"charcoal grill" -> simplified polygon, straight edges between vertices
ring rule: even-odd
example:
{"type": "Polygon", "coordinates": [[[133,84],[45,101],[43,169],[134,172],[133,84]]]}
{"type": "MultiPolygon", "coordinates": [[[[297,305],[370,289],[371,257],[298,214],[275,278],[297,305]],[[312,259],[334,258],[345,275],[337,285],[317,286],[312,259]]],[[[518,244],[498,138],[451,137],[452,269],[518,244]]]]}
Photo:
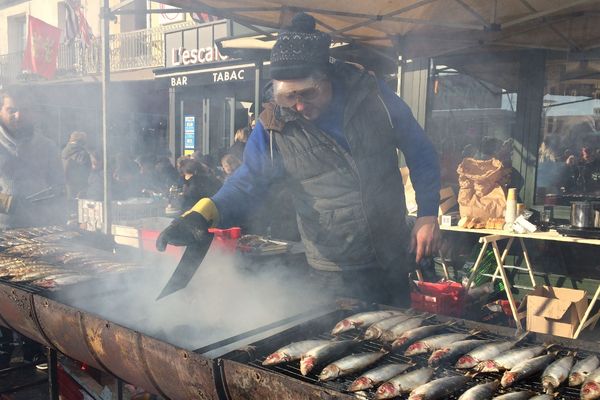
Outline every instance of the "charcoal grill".
{"type": "MultiPolygon", "coordinates": [[[[331,339],[329,333],[336,322],[357,311],[339,310],[334,305],[292,316],[204,346],[193,351],[186,350],[78,308],[61,302],[54,296],[57,292],[47,291],[22,282],[17,284],[0,280],[0,324],[12,329],[66,355],[169,399],[236,400],[256,399],[291,400],[328,399],[356,399],[355,394],[344,391],[357,375],[324,383],[317,380],[315,373],[302,377],[296,363],[267,367],[261,366],[265,357],[280,347],[292,342],[314,338],[331,339]]],[[[561,355],[570,350],[577,350],[578,358],[600,352],[600,346],[596,343],[558,338],[537,334],[529,334],[525,344],[554,342],[561,346],[561,355]]],[[[458,324],[446,329],[454,332],[481,331],[474,337],[487,338],[514,337],[516,331],[507,328],[459,320],[458,324]]],[[[428,355],[409,358],[393,352],[385,356],[378,364],[390,362],[416,362],[417,366],[425,366],[428,355]]],[[[509,390],[526,389],[541,393],[541,384],[538,377],[520,383],[509,390]]],[[[579,390],[561,386],[559,391],[562,399],[579,399],[579,390]]],[[[500,373],[476,376],[468,386],[500,378],[500,373]]],[[[436,377],[460,374],[455,368],[444,366],[436,370],[436,377]]],[[[378,342],[362,342],[358,351],[378,351],[381,346],[378,342]]],[[[437,316],[432,322],[446,322],[448,318],[437,316]]],[[[355,337],[355,333],[346,333],[342,337],[347,339],[355,337]]],[[[374,390],[365,393],[367,398],[373,398],[374,390]]],[[[97,299],[102,300],[102,293],[96,293],[97,299]]]]}
{"type": "MultiPolygon", "coordinates": [[[[235,351],[222,356],[219,363],[223,377],[224,391],[228,399],[232,400],[253,398],[258,399],[304,399],[325,398],[356,399],[356,395],[345,390],[360,373],[327,382],[320,382],[317,377],[320,368],[304,377],[300,372],[298,361],[267,367],[262,366],[262,362],[267,356],[280,347],[292,342],[308,339],[333,339],[329,332],[337,321],[350,314],[337,311],[302,326],[293,327],[274,338],[270,338],[251,344],[253,352],[235,351]]],[[[576,350],[578,359],[600,351],[598,344],[578,340],[559,339],[545,335],[530,334],[518,347],[551,342],[560,346],[559,357],[576,350]]],[[[478,331],[473,338],[486,339],[498,339],[514,337],[515,331],[511,329],[466,321],[461,321],[455,325],[445,329],[449,332],[468,332],[474,330],[478,331]]],[[[388,354],[372,367],[389,363],[416,363],[415,368],[427,366],[427,359],[431,353],[407,358],[402,351],[388,354]]],[[[500,388],[497,393],[501,394],[519,390],[529,390],[542,394],[543,390],[540,378],[536,377],[519,382],[511,388],[505,389],[500,388]]],[[[580,399],[580,388],[561,386],[557,391],[560,399],[580,399]]],[[[481,383],[492,381],[502,377],[502,373],[476,375],[464,390],[481,383]]],[[[464,374],[450,365],[442,365],[435,371],[434,378],[464,374]]],[[[364,341],[355,351],[356,353],[366,351],[379,351],[382,347],[380,343],[372,341],[364,341]]],[[[339,336],[343,339],[354,339],[357,334],[349,332],[339,336]]],[[[365,392],[365,398],[374,399],[375,389],[365,392]]],[[[442,317],[437,317],[429,323],[444,322],[449,319],[442,317]]],[[[446,398],[457,399],[461,393],[446,398]]]]}

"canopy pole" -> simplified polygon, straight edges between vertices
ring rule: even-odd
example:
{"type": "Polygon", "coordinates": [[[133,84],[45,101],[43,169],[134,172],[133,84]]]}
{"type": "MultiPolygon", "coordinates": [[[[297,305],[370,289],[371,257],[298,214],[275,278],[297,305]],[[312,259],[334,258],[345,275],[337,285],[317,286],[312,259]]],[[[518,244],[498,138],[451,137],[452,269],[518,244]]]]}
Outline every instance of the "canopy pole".
{"type": "Polygon", "coordinates": [[[258,121],[258,116],[260,115],[262,107],[261,101],[262,81],[263,61],[258,59],[255,63],[255,89],[254,98],[255,96],[254,103],[254,115],[255,121],[258,121]]]}
{"type": "Polygon", "coordinates": [[[103,207],[102,212],[103,222],[102,229],[103,233],[107,235],[111,233],[110,181],[109,160],[108,154],[109,144],[109,140],[108,136],[109,126],[108,94],[109,90],[110,80],[110,25],[111,15],[110,11],[109,0],[103,0],[103,7],[101,12],[102,22],[102,29],[101,33],[102,39],[102,122],[103,168],[103,184],[104,188],[103,195],[103,207]]]}

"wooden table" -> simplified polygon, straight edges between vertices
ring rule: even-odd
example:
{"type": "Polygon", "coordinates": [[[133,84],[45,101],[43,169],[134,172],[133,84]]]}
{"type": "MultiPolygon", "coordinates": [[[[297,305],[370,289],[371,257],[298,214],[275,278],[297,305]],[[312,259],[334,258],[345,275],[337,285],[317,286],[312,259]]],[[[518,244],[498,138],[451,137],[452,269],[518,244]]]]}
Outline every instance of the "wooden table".
{"type": "MultiPolygon", "coordinates": [[[[536,285],[534,274],[527,249],[523,239],[543,240],[592,245],[600,245],[600,240],[563,236],[554,230],[546,232],[538,232],[522,234],[500,230],[486,229],[467,229],[454,226],[448,227],[443,225],[440,229],[444,231],[469,233],[483,235],[479,240],[483,245],[481,250],[474,265],[466,287],[469,288],[484,257],[488,244],[492,247],[497,266],[492,278],[493,283],[496,279],[502,279],[510,306],[513,317],[518,328],[522,329],[521,319],[519,316],[515,300],[511,290],[512,286],[506,274],[506,269],[513,269],[522,270],[528,272],[533,287],[526,289],[534,289],[536,285]],[[525,262],[525,267],[505,265],[505,259],[513,244],[516,238],[520,242],[525,262]],[[503,240],[509,240],[501,253],[497,242],[503,240]]],[[[600,312],[590,318],[590,315],[594,306],[600,295],[600,285],[599,285],[575,333],[574,338],[577,338],[582,330],[588,326],[594,326],[600,317],[600,312]]]]}

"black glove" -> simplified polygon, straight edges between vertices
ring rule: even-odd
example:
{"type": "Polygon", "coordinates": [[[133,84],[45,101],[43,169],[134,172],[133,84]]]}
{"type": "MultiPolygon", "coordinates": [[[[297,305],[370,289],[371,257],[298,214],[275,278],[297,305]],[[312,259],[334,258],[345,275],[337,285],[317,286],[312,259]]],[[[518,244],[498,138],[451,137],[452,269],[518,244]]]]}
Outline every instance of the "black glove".
{"type": "Polygon", "coordinates": [[[198,243],[205,243],[212,240],[212,236],[208,231],[210,225],[206,219],[198,212],[191,212],[186,215],[173,220],[169,226],[161,232],[156,242],[156,247],[158,251],[164,251],[168,244],[179,246],[187,246],[198,243]]]}

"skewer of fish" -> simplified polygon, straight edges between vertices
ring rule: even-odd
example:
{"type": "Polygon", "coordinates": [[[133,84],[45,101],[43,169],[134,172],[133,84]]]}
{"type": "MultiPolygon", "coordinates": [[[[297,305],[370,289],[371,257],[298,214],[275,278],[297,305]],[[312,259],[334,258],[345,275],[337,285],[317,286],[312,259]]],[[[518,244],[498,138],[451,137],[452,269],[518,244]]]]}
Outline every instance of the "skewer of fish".
{"type": "Polygon", "coordinates": [[[434,371],[432,368],[423,368],[415,370],[397,376],[389,380],[378,387],[375,397],[375,399],[388,399],[396,397],[402,394],[411,392],[418,387],[428,382],[433,375],[434,371]]]}
{"type": "Polygon", "coordinates": [[[496,391],[500,385],[500,381],[496,380],[494,381],[480,384],[473,387],[464,392],[459,398],[458,400],[480,400],[491,399],[493,395],[496,391]]]}
{"type": "Polygon", "coordinates": [[[380,360],[383,356],[387,354],[386,352],[366,352],[364,353],[360,353],[347,356],[331,363],[322,370],[319,376],[319,380],[324,381],[328,381],[354,373],[361,371],[380,360]]]}
{"type": "Polygon", "coordinates": [[[472,332],[468,333],[451,333],[432,336],[416,341],[407,348],[404,354],[406,356],[412,356],[425,353],[443,348],[456,342],[464,340],[476,334],[476,332],[472,332]]]}
{"type": "Polygon", "coordinates": [[[371,370],[366,372],[352,382],[348,389],[349,392],[354,392],[371,388],[377,385],[403,373],[413,365],[402,363],[400,364],[388,364],[371,370]]]}
{"type": "Polygon", "coordinates": [[[300,372],[305,376],[318,365],[325,364],[340,357],[359,344],[359,342],[352,340],[343,340],[341,341],[333,341],[320,345],[309,350],[301,356],[300,363],[300,372]]]}
{"type": "Polygon", "coordinates": [[[409,396],[409,400],[438,400],[455,393],[460,390],[469,382],[470,378],[465,376],[452,376],[450,377],[445,377],[437,379],[420,386],[412,391],[409,396]]]}
{"type": "Polygon", "coordinates": [[[471,339],[473,340],[464,340],[455,342],[449,345],[434,351],[428,359],[428,365],[432,366],[436,366],[446,362],[451,363],[456,361],[460,357],[472,350],[485,344],[491,342],[488,340],[471,339]]]}
{"type": "Polygon", "coordinates": [[[552,394],[556,388],[557,388],[569,377],[569,373],[573,365],[574,359],[574,355],[568,355],[555,361],[544,370],[542,374],[542,384],[547,394],[552,394]]]}
{"type": "Polygon", "coordinates": [[[332,335],[339,335],[339,334],[364,327],[367,327],[375,323],[394,316],[401,315],[406,315],[400,311],[390,310],[381,310],[379,311],[374,311],[358,313],[343,319],[336,324],[332,331],[332,335]]]}
{"type": "Polygon", "coordinates": [[[501,384],[504,388],[512,386],[515,383],[519,381],[530,377],[544,370],[555,360],[556,354],[547,354],[544,355],[521,361],[508,371],[504,373],[501,380],[501,384]]]}
{"type": "Polygon", "coordinates": [[[460,369],[467,369],[475,367],[478,364],[483,361],[491,359],[503,353],[512,348],[525,338],[527,334],[525,333],[515,340],[503,341],[496,341],[488,343],[476,348],[459,358],[455,366],[460,369]]]}
{"type": "Polygon", "coordinates": [[[572,368],[569,375],[569,386],[573,387],[576,386],[582,385],[589,374],[600,366],[600,359],[595,355],[591,355],[582,360],[578,361],[572,368]]]}

